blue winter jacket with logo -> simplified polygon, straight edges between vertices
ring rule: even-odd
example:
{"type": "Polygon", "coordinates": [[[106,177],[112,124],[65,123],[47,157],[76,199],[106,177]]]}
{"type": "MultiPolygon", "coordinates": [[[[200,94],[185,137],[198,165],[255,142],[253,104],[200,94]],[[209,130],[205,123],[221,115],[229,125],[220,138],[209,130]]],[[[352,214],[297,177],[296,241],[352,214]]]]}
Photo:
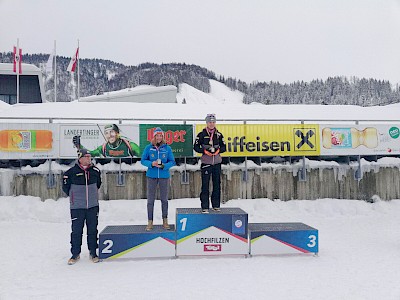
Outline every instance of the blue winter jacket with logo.
{"type": "Polygon", "coordinates": [[[64,173],[62,189],[70,198],[70,209],[88,209],[99,205],[98,200],[98,190],[101,185],[101,179],[100,170],[92,165],[85,169],[80,166],[78,162],[74,166],[64,173]]]}
{"type": "Polygon", "coordinates": [[[170,174],[169,170],[171,167],[176,165],[172,151],[171,147],[163,143],[159,148],[149,143],[145,148],[141,158],[141,164],[149,168],[146,173],[146,177],[155,178],[169,178],[170,174]],[[161,160],[163,167],[161,168],[152,166],[152,162],[158,159],[162,159],[161,160]]]}

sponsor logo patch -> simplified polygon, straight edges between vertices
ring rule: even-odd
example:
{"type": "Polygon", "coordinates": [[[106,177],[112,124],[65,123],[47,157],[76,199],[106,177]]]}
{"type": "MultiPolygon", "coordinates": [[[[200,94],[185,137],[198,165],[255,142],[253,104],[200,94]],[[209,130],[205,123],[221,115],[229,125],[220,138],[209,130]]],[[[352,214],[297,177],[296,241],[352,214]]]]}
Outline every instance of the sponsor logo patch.
{"type": "Polygon", "coordinates": [[[205,244],[204,247],[204,252],[218,252],[222,251],[222,245],[218,244],[205,244]]]}

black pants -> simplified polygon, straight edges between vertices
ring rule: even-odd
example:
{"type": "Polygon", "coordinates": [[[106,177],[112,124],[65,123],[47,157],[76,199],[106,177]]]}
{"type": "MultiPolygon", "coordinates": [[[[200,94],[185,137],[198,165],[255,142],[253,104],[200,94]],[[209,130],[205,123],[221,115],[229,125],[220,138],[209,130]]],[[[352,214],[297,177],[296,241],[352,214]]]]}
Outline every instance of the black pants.
{"type": "Polygon", "coordinates": [[[89,251],[91,255],[95,255],[98,247],[97,238],[97,232],[98,219],[99,207],[98,206],[88,209],[74,209],[70,210],[71,214],[72,229],[71,238],[71,250],[72,256],[76,256],[80,254],[81,250],[83,230],[85,221],[86,221],[87,233],[87,243],[89,251]]]}
{"type": "Polygon", "coordinates": [[[202,186],[200,195],[201,205],[201,209],[209,209],[209,186],[210,178],[211,176],[213,189],[211,196],[211,203],[213,208],[220,208],[220,195],[221,191],[220,190],[221,180],[220,175],[221,177],[221,164],[212,165],[202,164],[201,165],[202,186]]]}

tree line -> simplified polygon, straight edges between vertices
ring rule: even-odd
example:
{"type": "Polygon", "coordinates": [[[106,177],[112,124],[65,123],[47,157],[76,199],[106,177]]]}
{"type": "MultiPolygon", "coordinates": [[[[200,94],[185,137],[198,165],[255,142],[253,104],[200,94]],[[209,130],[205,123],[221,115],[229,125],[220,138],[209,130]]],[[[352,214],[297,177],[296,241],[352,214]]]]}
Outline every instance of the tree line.
{"type": "MultiPolygon", "coordinates": [[[[210,79],[216,80],[223,83],[233,90],[240,90],[244,95],[243,101],[247,104],[254,102],[266,104],[309,104],[344,105],[358,105],[362,106],[383,105],[400,102],[400,88],[398,84],[394,86],[388,81],[370,78],[364,78],[336,76],[324,80],[316,79],[309,82],[299,81],[287,84],[272,81],[268,82],[257,82],[247,83],[239,79],[221,76],[217,76],[214,72],[196,65],[181,63],[170,63],[166,64],[144,63],[137,66],[128,66],[108,60],[100,59],[80,59],[79,63],[80,71],[80,96],[82,97],[144,85],[162,86],[173,85],[179,89],[179,84],[186,83],[206,93],[210,92],[210,79]]],[[[76,96],[76,81],[67,70],[70,59],[69,57],[57,56],[57,101],[64,102],[74,100],[76,96]]],[[[50,102],[54,97],[54,76],[45,72],[45,67],[49,54],[23,54],[23,62],[35,65],[42,70],[47,98],[50,102]]],[[[12,63],[12,52],[4,53],[0,54],[0,62],[12,63]]]]}

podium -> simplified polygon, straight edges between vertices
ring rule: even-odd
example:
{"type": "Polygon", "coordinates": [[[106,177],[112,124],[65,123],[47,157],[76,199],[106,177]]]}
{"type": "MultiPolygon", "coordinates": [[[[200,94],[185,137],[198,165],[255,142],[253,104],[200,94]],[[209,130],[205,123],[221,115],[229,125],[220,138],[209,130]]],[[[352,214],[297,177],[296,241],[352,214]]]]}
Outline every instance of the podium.
{"type": "Polygon", "coordinates": [[[160,225],[155,225],[152,231],[145,231],[146,225],[131,225],[107,226],[99,235],[99,258],[109,260],[121,258],[168,258],[198,256],[239,256],[281,254],[318,253],[319,241],[318,230],[303,223],[248,223],[248,214],[240,208],[221,208],[220,212],[211,211],[207,214],[202,213],[201,208],[176,208],[176,224],[171,226],[171,230],[166,230],[160,225]]]}
{"type": "Polygon", "coordinates": [[[166,230],[160,225],[155,225],[152,231],[145,231],[146,225],[121,225],[119,226],[107,226],[99,235],[99,259],[105,259],[128,258],[168,258],[175,257],[175,247],[176,237],[175,228],[172,224],[171,230],[166,230]]]}
{"type": "Polygon", "coordinates": [[[220,212],[211,211],[207,214],[202,213],[200,208],[177,208],[176,213],[176,256],[206,256],[229,255],[249,255],[248,238],[248,214],[240,208],[221,208],[220,212]]]}
{"type": "Polygon", "coordinates": [[[250,252],[251,255],[285,254],[306,253],[318,253],[318,230],[302,223],[250,223],[249,226],[250,252]]]}

